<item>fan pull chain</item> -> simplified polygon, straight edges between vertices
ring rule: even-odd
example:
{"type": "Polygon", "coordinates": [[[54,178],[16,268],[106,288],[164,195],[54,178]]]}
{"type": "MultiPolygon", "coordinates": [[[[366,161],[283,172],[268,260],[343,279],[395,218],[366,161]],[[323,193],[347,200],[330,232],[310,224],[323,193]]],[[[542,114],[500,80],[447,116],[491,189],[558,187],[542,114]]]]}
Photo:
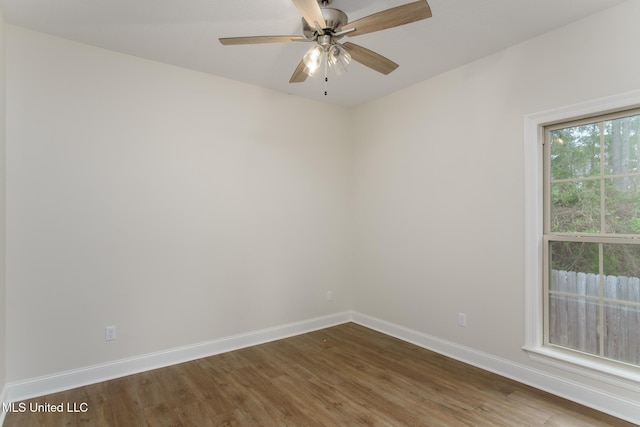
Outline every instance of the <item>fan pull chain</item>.
{"type": "Polygon", "coordinates": [[[327,96],[328,94],[328,61],[325,60],[325,67],[324,88],[324,95],[327,96]]]}

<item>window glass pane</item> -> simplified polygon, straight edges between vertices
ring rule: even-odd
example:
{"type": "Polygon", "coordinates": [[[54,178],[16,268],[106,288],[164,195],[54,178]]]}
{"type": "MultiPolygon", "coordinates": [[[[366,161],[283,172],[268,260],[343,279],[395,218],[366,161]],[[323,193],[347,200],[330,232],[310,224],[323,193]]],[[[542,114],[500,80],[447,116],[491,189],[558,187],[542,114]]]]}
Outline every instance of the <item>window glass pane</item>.
{"type": "Polygon", "coordinates": [[[583,298],[557,295],[550,295],[549,314],[549,341],[553,344],[588,353],[598,355],[600,344],[598,330],[599,318],[600,312],[596,301],[583,298]]]}
{"type": "Polygon", "coordinates": [[[634,304],[640,304],[640,245],[615,244],[603,244],[603,270],[605,274],[603,293],[604,299],[617,301],[621,303],[616,303],[608,301],[604,304],[604,357],[635,364],[640,363],[640,307],[634,304]]]}
{"type": "Polygon", "coordinates": [[[637,365],[640,364],[640,307],[623,304],[606,303],[604,307],[604,357],[637,365]]]}
{"type": "Polygon", "coordinates": [[[600,319],[599,300],[595,299],[600,294],[599,255],[598,243],[567,242],[551,242],[550,278],[549,283],[550,292],[549,299],[549,339],[550,343],[592,354],[599,354],[600,345],[599,341],[598,326],[600,319]]]}
{"type": "Polygon", "coordinates": [[[598,296],[599,280],[599,251],[597,243],[570,242],[550,242],[550,290],[554,290],[573,294],[594,296],[598,296]]]}
{"type": "Polygon", "coordinates": [[[611,178],[605,179],[605,194],[606,214],[605,218],[606,226],[606,232],[616,234],[640,234],[640,176],[625,176],[623,177],[611,178]]]}
{"type": "Polygon", "coordinates": [[[634,173],[640,172],[638,167],[639,161],[639,136],[640,116],[634,115],[635,116],[624,117],[604,122],[605,134],[605,173],[609,175],[616,175],[634,173]]]}
{"type": "Polygon", "coordinates": [[[600,128],[599,124],[589,124],[587,125],[577,126],[556,130],[550,132],[551,176],[551,180],[578,178],[592,176],[596,176],[600,174],[600,128]]]}
{"type": "Polygon", "coordinates": [[[600,180],[591,180],[587,181],[566,182],[552,183],[551,186],[550,227],[552,232],[566,233],[570,232],[593,233],[600,233],[600,180]]]}
{"type": "Polygon", "coordinates": [[[603,273],[607,276],[622,276],[637,279],[640,275],[640,245],[624,244],[603,244],[603,273]]]}

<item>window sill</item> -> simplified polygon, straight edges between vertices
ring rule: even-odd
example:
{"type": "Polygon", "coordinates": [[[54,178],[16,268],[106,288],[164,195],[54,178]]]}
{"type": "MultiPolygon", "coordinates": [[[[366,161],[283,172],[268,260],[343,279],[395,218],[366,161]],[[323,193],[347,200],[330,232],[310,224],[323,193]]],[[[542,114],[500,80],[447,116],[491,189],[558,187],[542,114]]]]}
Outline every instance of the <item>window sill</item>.
{"type": "Polygon", "coordinates": [[[522,348],[528,353],[531,360],[571,372],[593,379],[635,392],[640,392],[640,369],[597,358],[568,351],[553,347],[532,347],[526,346],[522,348]]]}

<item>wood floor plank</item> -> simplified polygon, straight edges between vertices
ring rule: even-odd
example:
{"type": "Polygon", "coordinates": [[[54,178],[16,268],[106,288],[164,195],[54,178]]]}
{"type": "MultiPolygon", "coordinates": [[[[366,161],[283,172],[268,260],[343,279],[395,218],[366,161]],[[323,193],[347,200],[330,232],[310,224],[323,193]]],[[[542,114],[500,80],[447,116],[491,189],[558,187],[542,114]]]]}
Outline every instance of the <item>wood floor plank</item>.
{"type": "Polygon", "coordinates": [[[304,425],[308,420],[308,416],[283,393],[282,390],[275,386],[274,382],[257,367],[242,367],[233,374],[235,380],[242,386],[251,392],[251,401],[260,405],[261,411],[273,421],[270,425],[304,425]]]}
{"type": "Polygon", "coordinates": [[[7,414],[4,427],[57,426],[282,426],[474,426],[591,426],[595,427],[614,426],[626,427],[632,424],[421,348],[353,323],[342,325],[256,346],[41,397],[24,402],[33,404],[85,403],[89,410],[85,412],[31,412],[7,414]]]}
{"type": "Polygon", "coordinates": [[[301,381],[297,378],[291,377],[287,374],[274,379],[273,383],[281,392],[286,399],[303,412],[308,419],[308,423],[313,426],[332,425],[342,425],[345,418],[342,409],[335,401],[331,399],[332,393],[330,392],[333,386],[325,383],[318,387],[318,380],[311,378],[301,381]]]}

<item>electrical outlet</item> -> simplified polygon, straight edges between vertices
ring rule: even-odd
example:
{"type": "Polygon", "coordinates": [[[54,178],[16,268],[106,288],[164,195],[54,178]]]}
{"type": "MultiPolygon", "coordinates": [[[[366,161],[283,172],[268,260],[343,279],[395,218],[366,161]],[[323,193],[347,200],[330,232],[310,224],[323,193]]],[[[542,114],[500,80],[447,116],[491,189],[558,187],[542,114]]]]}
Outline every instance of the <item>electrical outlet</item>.
{"type": "Polygon", "coordinates": [[[333,299],[333,291],[329,290],[328,292],[327,290],[326,296],[326,300],[328,301],[332,301],[333,299]]]}
{"type": "Polygon", "coordinates": [[[107,326],[105,329],[105,341],[112,341],[116,339],[116,327],[114,326],[107,326]]]}
{"type": "Polygon", "coordinates": [[[466,327],[467,323],[467,318],[466,313],[459,313],[458,316],[458,325],[462,327],[466,327]]]}

